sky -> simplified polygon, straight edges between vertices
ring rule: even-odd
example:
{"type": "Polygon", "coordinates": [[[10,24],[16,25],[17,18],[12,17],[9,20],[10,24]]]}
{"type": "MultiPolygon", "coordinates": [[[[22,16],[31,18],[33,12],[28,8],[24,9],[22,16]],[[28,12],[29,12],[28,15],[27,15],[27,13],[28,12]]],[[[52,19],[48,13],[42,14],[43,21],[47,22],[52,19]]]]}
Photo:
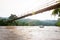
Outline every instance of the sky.
{"type": "MultiPolygon", "coordinates": [[[[34,12],[43,8],[50,6],[54,4],[56,4],[56,0],[42,0],[44,1],[40,0],[0,0],[0,17],[9,17],[11,15],[9,14],[14,14],[18,16],[18,17],[21,16],[22,16],[31,12],[34,12]]],[[[44,12],[40,14],[35,15],[27,17],[26,18],[34,19],[43,20],[57,20],[58,17],[56,15],[56,17],[51,15],[52,11],[53,10],[45,12],[44,12]]]]}

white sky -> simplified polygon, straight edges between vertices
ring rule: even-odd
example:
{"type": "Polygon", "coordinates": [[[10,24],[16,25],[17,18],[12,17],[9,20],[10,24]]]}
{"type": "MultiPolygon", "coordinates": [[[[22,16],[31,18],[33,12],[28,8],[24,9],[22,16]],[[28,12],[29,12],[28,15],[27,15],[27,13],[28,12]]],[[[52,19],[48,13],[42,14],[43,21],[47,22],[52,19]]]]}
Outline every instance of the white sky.
{"type": "MultiPolygon", "coordinates": [[[[0,0],[0,17],[7,17],[10,16],[10,14],[16,14],[17,16],[20,16],[28,13],[33,12],[38,10],[44,8],[45,6],[47,7],[47,6],[53,5],[53,3],[55,4],[56,0],[0,0]],[[53,1],[52,3],[51,1],[53,1]],[[47,4],[49,4],[47,5],[47,4]],[[50,2],[51,2],[51,3],[50,2]]],[[[37,14],[38,15],[30,16],[25,18],[30,18],[30,19],[38,19],[38,20],[49,20],[50,19],[50,20],[56,20],[57,19],[57,17],[51,16],[52,11],[48,11],[41,14],[37,14]]]]}

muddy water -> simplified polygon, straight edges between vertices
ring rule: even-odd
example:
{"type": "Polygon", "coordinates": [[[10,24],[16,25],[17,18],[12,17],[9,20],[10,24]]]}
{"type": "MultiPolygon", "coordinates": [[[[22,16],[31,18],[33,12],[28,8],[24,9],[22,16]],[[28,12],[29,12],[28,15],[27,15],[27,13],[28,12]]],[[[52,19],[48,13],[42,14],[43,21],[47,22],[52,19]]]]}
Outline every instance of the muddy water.
{"type": "Polygon", "coordinates": [[[46,26],[43,28],[41,28],[37,26],[30,26],[32,27],[28,26],[23,26],[25,27],[20,26],[16,26],[9,28],[11,27],[7,27],[3,26],[5,27],[0,27],[0,40],[60,40],[60,27],[51,27],[53,26],[47,27],[46,26]]]}

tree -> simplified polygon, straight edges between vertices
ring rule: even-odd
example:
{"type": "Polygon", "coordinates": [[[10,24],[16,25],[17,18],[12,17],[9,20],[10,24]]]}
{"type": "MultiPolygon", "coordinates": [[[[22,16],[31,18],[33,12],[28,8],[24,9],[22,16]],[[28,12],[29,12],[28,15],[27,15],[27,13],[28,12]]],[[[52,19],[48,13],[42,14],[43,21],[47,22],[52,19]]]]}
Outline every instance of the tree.
{"type": "Polygon", "coordinates": [[[60,8],[56,8],[58,9],[54,9],[52,13],[52,15],[58,15],[58,20],[56,24],[56,26],[60,26],[60,8]]]}
{"type": "Polygon", "coordinates": [[[54,9],[52,13],[52,15],[58,15],[60,18],[60,8],[56,8],[58,9],[54,9]]]}
{"type": "Polygon", "coordinates": [[[9,18],[10,19],[16,19],[18,17],[16,15],[12,14],[11,15],[9,18]]]}
{"type": "Polygon", "coordinates": [[[11,20],[17,18],[17,16],[12,14],[11,15],[11,16],[7,18],[0,18],[0,26],[14,26],[18,25],[18,21],[8,22],[6,21],[11,20]]]}
{"type": "Polygon", "coordinates": [[[1,20],[0,18],[0,26],[6,26],[8,23],[5,22],[8,21],[6,18],[2,18],[1,20]]]}
{"type": "MultiPolygon", "coordinates": [[[[12,25],[17,26],[18,24],[18,22],[16,21],[12,21],[14,22],[8,22],[7,21],[8,25],[12,25]]],[[[8,19],[9,20],[16,19],[18,17],[16,15],[12,14],[11,15],[8,19]]]]}

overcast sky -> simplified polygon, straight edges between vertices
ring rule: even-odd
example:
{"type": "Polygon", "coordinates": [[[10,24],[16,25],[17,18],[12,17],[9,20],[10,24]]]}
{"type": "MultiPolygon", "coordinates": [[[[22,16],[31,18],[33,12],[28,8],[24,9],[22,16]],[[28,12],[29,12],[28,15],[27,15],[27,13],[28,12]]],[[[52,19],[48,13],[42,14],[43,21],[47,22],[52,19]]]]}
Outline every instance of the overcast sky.
{"type": "MultiPolygon", "coordinates": [[[[24,15],[28,13],[36,11],[45,7],[46,6],[54,5],[52,4],[54,3],[55,5],[56,0],[0,0],[0,17],[7,17],[11,15],[9,14],[16,14],[18,16],[24,15]],[[47,4],[48,4],[49,5],[47,5],[47,4]]],[[[45,20],[56,20],[57,18],[58,17],[51,16],[52,11],[49,11],[45,12],[41,13],[43,14],[39,14],[32,16],[26,17],[32,19],[45,20]]]]}

